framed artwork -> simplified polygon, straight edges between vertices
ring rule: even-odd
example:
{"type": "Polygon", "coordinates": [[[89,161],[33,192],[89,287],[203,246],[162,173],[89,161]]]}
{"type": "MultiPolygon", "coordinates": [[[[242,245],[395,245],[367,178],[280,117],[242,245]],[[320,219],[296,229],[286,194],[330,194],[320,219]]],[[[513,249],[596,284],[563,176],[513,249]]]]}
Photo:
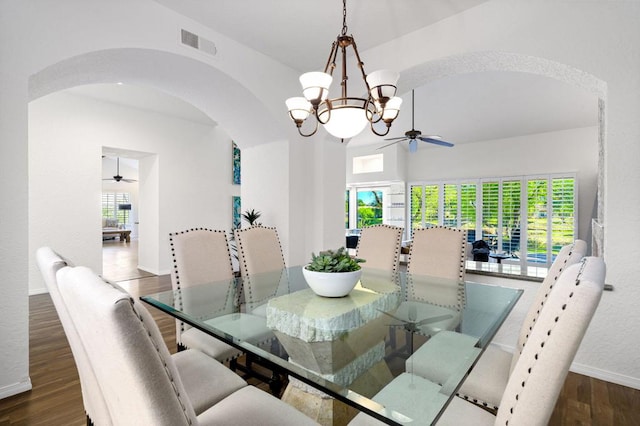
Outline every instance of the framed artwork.
{"type": "Polygon", "coordinates": [[[233,196],[232,199],[232,206],[233,210],[232,214],[233,228],[234,229],[240,228],[241,222],[241,197],[239,196],[233,196]]]}
{"type": "Polygon", "coordinates": [[[232,142],[232,158],[233,180],[233,184],[241,185],[241,153],[238,147],[235,142],[232,142]]]}

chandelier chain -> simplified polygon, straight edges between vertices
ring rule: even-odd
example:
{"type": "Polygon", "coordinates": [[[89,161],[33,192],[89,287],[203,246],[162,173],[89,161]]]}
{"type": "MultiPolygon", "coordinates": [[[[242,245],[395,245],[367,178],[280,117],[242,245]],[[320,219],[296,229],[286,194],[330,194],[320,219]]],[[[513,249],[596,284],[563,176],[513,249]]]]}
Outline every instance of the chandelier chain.
{"type": "Polygon", "coordinates": [[[346,0],[343,0],[343,25],[341,35],[344,36],[347,34],[348,28],[346,22],[346,0]]]}

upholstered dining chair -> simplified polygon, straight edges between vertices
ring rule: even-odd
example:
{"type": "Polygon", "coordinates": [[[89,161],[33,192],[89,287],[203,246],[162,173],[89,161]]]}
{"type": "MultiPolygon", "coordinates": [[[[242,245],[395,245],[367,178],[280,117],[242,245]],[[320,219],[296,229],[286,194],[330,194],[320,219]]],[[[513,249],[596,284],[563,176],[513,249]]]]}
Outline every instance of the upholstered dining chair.
{"type": "Polygon", "coordinates": [[[49,247],[41,247],[36,252],[36,261],[40,270],[72,351],[73,356],[79,374],[83,403],[87,417],[87,424],[106,425],[113,424],[105,401],[99,388],[98,382],[77,332],[70,317],[66,307],[61,298],[55,274],[62,268],[71,265],[68,261],[55,252],[49,247]]]}
{"type": "Polygon", "coordinates": [[[246,383],[217,361],[197,351],[186,350],[170,356],[156,323],[144,306],[119,289],[104,281],[89,269],[82,267],[64,267],[57,272],[60,293],[87,353],[114,424],[123,425],[205,425],[232,424],[239,425],[272,424],[298,425],[315,423],[301,413],[274,397],[246,383]],[[203,410],[196,409],[196,402],[213,393],[217,394],[217,401],[203,410]],[[181,371],[177,368],[176,359],[191,357],[191,371],[181,371]],[[200,393],[190,392],[186,385],[189,379],[202,382],[200,393]],[[217,366],[217,377],[205,377],[208,364],[217,366]],[[252,408],[246,409],[249,400],[252,408]]]}
{"type": "MultiPolygon", "coordinates": [[[[219,293],[210,295],[217,298],[216,304],[220,313],[230,314],[234,312],[233,300],[229,300],[225,297],[229,282],[234,279],[234,275],[229,247],[225,231],[202,228],[193,228],[188,230],[169,234],[171,257],[173,262],[171,270],[171,281],[173,290],[177,291],[194,286],[209,283],[220,282],[219,293]]],[[[222,362],[233,360],[241,355],[241,351],[207,334],[176,319],[176,338],[179,350],[186,348],[197,349],[222,362]]]]}
{"type": "MultiPolygon", "coordinates": [[[[548,298],[552,289],[563,272],[568,267],[579,262],[585,256],[587,248],[586,241],[576,240],[572,244],[562,247],[540,286],[521,326],[515,353],[509,352],[495,345],[489,345],[459,390],[458,395],[470,401],[493,410],[497,410],[511,373],[548,298]]],[[[479,351],[474,347],[475,341],[459,334],[451,333],[439,333],[414,353],[407,361],[407,370],[410,366],[414,373],[439,384],[445,382],[452,368],[455,369],[458,359],[462,359],[468,351],[479,351]],[[446,353],[439,350],[444,344],[451,349],[446,353]]]]}
{"type": "MultiPolygon", "coordinates": [[[[425,325],[420,325],[414,332],[430,336],[441,330],[449,330],[454,329],[460,324],[460,314],[464,306],[465,290],[466,230],[439,226],[414,230],[407,267],[406,300],[401,303],[394,315],[409,322],[418,324],[422,321],[425,325]],[[430,319],[440,317],[444,319],[436,321],[430,321],[430,319]]],[[[413,339],[409,335],[406,339],[413,339]]]]}
{"type": "MultiPolygon", "coordinates": [[[[107,424],[115,424],[110,413],[96,375],[96,370],[91,362],[85,346],[80,337],[76,323],[71,317],[69,310],[61,295],[57,278],[57,271],[65,267],[69,267],[70,263],[57,254],[50,247],[42,247],[36,252],[37,260],[68,339],[79,373],[85,406],[89,422],[98,425],[107,424]]],[[[182,375],[187,394],[191,395],[194,408],[198,414],[219,401],[221,397],[246,384],[246,382],[217,362],[207,361],[208,357],[199,352],[191,351],[186,351],[178,354],[171,355],[178,370],[182,375]],[[211,383],[219,382],[216,389],[211,389],[211,383]]],[[[105,283],[125,295],[127,293],[115,284],[105,283]]]]}
{"type": "Polygon", "coordinates": [[[243,280],[243,288],[247,310],[256,315],[266,316],[266,299],[278,293],[280,288],[287,285],[287,278],[285,272],[286,266],[282,249],[276,228],[256,225],[251,227],[234,230],[238,253],[240,270],[243,280]]]}
{"type": "Polygon", "coordinates": [[[362,228],[356,251],[356,257],[366,261],[360,265],[364,269],[370,269],[382,271],[398,272],[400,253],[404,228],[383,224],[379,224],[362,228]]]}
{"type": "MultiPolygon", "coordinates": [[[[452,400],[441,418],[437,421],[437,425],[547,425],[550,418],[572,362],[601,298],[606,272],[605,264],[602,258],[588,257],[570,266],[562,273],[551,291],[523,348],[505,388],[496,415],[484,409],[457,397],[452,400]]],[[[404,413],[416,418],[424,415],[420,410],[425,409],[425,405],[416,403],[431,398],[439,398],[440,386],[419,376],[411,376],[411,390],[407,385],[407,372],[390,383],[372,399],[384,405],[403,404],[404,413]],[[419,395],[415,392],[416,387],[424,391],[419,395]]],[[[377,420],[360,413],[353,421],[351,425],[380,424],[377,420]]]]}

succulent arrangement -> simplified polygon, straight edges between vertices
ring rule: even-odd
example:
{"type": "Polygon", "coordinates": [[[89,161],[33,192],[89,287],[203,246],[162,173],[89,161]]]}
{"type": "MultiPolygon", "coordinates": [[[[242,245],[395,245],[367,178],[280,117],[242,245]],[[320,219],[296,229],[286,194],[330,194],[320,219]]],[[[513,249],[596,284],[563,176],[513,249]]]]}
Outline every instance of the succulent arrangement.
{"type": "Polygon", "coordinates": [[[336,250],[328,250],[320,252],[316,256],[313,252],[311,262],[306,267],[307,270],[318,272],[334,273],[343,272],[349,272],[356,271],[361,269],[359,263],[364,262],[364,259],[352,258],[343,246],[336,250]]]}

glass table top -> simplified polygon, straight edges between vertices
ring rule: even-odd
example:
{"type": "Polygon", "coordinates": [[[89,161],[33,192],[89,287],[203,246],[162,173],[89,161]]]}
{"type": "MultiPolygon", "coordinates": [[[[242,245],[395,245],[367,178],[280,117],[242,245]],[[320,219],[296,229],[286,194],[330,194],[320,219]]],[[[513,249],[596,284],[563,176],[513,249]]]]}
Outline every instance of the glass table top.
{"type": "Polygon", "coordinates": [[[439,417],[464,379],[522,294],[522,290],[432,277],[363,269],[360,281],[347,297],[329,298],[318,296],[309,288],[302,274],[302,267],[291,268],[227,281],[210,283],[143,296],[142,300],[182,321],[234,346],[264,358],[289,374],[289,386],[296,386],[304,392],[314,392],[314,388],[386,423],[395,424],[410,420],[429,425],[439,417]]]}

